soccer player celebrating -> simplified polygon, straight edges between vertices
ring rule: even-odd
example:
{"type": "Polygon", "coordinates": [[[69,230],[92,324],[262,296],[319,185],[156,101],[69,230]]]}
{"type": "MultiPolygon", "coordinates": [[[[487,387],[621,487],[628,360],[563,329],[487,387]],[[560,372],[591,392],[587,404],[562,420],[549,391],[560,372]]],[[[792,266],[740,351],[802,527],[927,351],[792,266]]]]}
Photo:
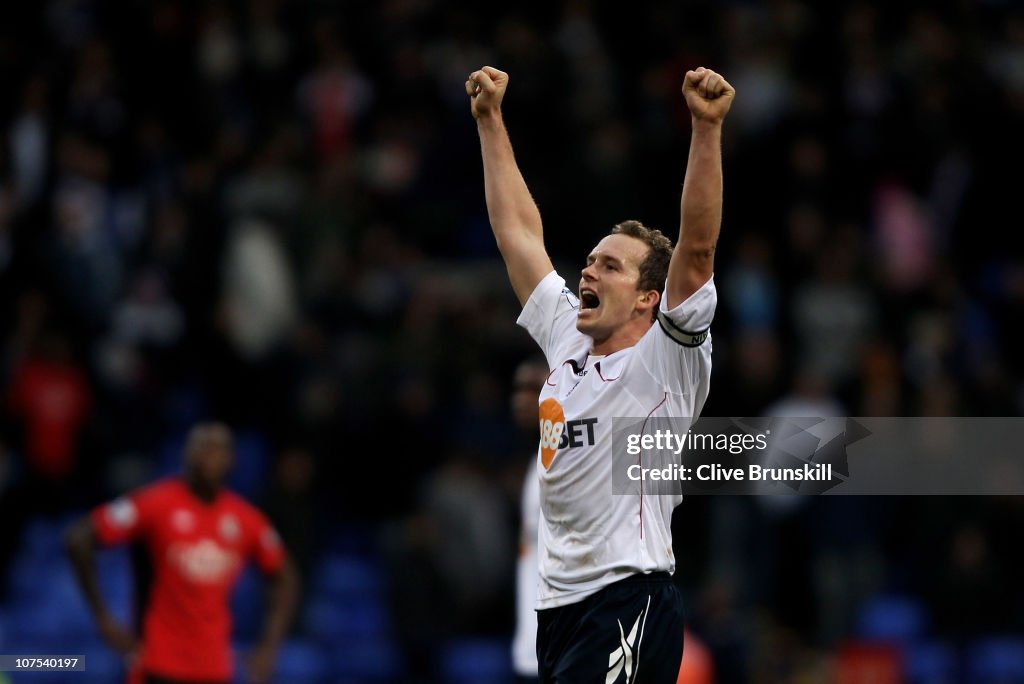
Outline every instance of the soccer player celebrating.
{"type": "Polygon", "coordinates": [[[542,348],[551,371],[540,397],[541,440],[537,469],[540,482],[539,566],[537,647],[540,681],[566,683],[675,682],[681,661],[684,625],[680,593],[670,580],[675,567],[669,523],[680,496],[612,496],[612,417],[698,417],[708,393],[711,363],[709,327],[716,307],[713,260],[722,214],[721,128],[736,91],[720,74],[702,67],[686,73],[681,90],[691,113],[692,133],[682,197],[679,239],[674,249],[668,237],[633,220],[620,223],[592,249],[581,272],[577,297],[554,270],[544,245],[541,218],[516,163],[500,108],[509,82],[508,74],[488,66],[472,73],[465,83],[481,144],[486,201],[492,228],[515,292],[524,309],[518,321],[542,348]]]}
{"type": "Polygon", "coordinates": [[[230,593],[247,560],[253,559],[273,584],[262,639],[249,660],[251,680],[262,683],[270,678],[278,647],[287,630],[297,602],[298,578],[273,528],[258,510],[222,487],[233,460],[231,431],[224,425],[211,423],[198,425],[190,431],[185,448],[186,466],[184,478],[170,478],[140,489],[97,509],[67,531],[67,549],[103,639],[134,663],[130,680],[151,684],[231,682],[232,678],[230,593]],[[145,604],[141,648],[132,633],[116,622],[106,607],[97,582],[94,558],[97,543],[105,546],[136,540],[144,545],[152,566],[153,583],[145,604]]]}

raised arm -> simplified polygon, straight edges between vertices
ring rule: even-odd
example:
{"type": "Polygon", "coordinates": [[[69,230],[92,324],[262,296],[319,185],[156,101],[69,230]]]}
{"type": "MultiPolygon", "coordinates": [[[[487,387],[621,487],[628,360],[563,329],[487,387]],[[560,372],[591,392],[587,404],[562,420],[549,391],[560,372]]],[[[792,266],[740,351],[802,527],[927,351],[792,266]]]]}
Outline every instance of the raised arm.
{"type": "Polygon", "coordinates": [[[541,217],[515,160],[510,140],[503,122],[500,106],[508,83],[508,74],[486,66],[471,74],[466,82],[466,90],[471,99],[471,111],[477,123],[484,169],[485,195],[489,217],[499,250],[505,262],[512,286],[521,304],[525,305],[536,286],[554,268],[544,247],[541,217]]]}
{"type": "Polygon", "coordinates": [[[682,91],[691,113],[692,132],[687,166],[681,200],[680,234],[670,262],[667,289],[667,307],[674,308],[703,286],[712,277],[714,255],[721,225],[723,193],[721,142],[722,123],[733,101],[735,90],[722,76],[713,71],[701,67],[686,73],[682,91]]]}

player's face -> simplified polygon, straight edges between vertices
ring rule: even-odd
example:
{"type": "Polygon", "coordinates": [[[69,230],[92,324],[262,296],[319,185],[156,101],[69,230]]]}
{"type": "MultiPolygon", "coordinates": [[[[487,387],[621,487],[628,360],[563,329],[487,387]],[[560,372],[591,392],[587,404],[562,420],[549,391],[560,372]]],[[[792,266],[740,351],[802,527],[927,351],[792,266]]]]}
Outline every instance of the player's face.
{"type": "Polygon", "coordinates": [[[189,444],[188,459],[188,466],[194,477],[202,484],[208,487],[216,488],[222,485],[225,480],[233,462],[233,451],[231,435],[228,430],[214,426],[198,428],[198,433],[191,436],[189,444]]]}
{"type": "Polygon", "coordinates": [[[580,308],[577,315],[577,330],[590,336],[597,342],[601,342],[638,315],[650,316],[650,312],[642,313],[636,310],[643,293],[638,290],[639,268],[647,254],[649,247],[641,240],[627,235],[611,234],[602,239],[588,257],[587,266],[583,269],[579,292],[580,298],[580,308]]]}

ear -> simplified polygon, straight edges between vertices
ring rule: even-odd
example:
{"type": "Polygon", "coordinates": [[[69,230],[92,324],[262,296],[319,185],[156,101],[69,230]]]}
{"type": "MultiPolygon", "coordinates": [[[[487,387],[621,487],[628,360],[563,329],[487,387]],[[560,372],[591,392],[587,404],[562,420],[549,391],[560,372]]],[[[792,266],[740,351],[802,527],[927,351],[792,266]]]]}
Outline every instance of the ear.
{"type": "Polygon", "coordinates": [[[637,310],[648,313],[653,317],[655,311],[660,303],[661,293],[653,289],[639,293],[637,301],[637,310]]]}

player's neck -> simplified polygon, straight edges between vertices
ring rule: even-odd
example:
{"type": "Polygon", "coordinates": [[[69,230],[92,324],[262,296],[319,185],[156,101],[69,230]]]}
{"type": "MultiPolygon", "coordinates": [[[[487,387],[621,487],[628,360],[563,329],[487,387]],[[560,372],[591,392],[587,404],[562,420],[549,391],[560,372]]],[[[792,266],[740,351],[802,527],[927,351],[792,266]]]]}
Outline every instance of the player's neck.
{"type": "Polygon", "coordinates": [[[191,493],[198,499],[204,503],[211,504],[216,500],[220,488],[216,486],[212,486],[193,479],[186,478],[186,483],[191,493]]]}
{"type": "Polygon", "coordinates": [[[636,345],[649,329],[652,323],[636,320],[619,328],[606,338],[600,340],[594,339],[593,345],[591,349],[591,356],[606,356],[616,352],[636,345]]]}

